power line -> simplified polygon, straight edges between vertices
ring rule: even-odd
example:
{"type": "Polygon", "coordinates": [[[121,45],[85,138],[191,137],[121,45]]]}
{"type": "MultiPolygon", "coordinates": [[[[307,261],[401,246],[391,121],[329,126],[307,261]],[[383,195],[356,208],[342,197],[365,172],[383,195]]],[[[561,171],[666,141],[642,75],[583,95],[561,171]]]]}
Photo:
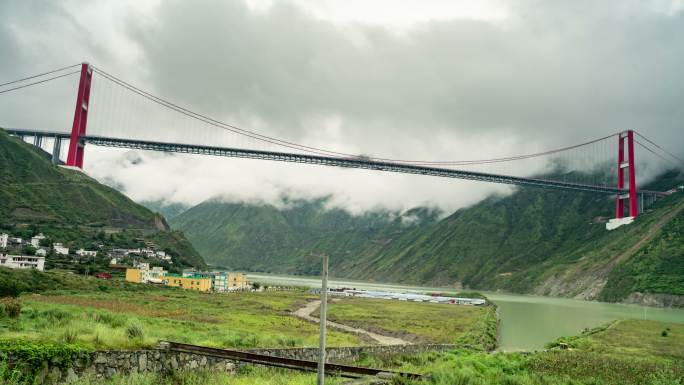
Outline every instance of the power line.
{"type": "Polygon", "coordinates": [[[75,74],[81,72],[79,71],[76,71],[72,72],[45,79],[31,83],[26,84],[12,88],[0,91],[0,94],[6,93],[12,91],[24,88],[43,83],[60,78],[75,74]]]}
{"type": "Polygon", "coordinates": [[[31,76],[0,84],[0,87],[3,87],[7,85],[18,83],[23,81],[28,80],[47,75],[58,72],[75,67],[81,65],[79,64],[75,64],[73,65],[64,67],[50,71],[35,75],[31,76]]]}
{"type": "MultiPolygon", "coordinates": [[[[96,67],[93,67],[97,72],[109,80],[121,86],[154,102],[187,116],[217,127],[258,140],[277,145],[306,152],[322,155],[331,155],[352,158],[359,158],[359,155],[333,151],[304,145],[264,135],[223,122],[214,119],[205,115],[195,112],[143,90],[112,75],[96,67]]],[[[432,161],[397,159],[374,157],[367,157],[370,160],[412,164],[433,165],[472,165],[505,162],[532,158],[549,155],[573,149],[595,143],[617,135],[616,133],[604,137],[580,144],[543,152],[523,155],[500,158],[472,160],[446,161],[432,161]]]]}

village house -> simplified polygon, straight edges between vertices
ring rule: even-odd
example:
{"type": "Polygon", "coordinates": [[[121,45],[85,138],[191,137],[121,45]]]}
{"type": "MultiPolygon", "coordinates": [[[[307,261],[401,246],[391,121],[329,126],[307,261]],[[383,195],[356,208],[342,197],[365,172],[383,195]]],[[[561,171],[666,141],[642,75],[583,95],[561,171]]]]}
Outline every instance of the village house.
{"type": "Polygon", "coordinates": [[[168,274],[165,278],[165,284],[169,286],[200,291],[207,292],[211,291],[212,287],[212,279],[202,275],[198,274],[196,275],[186,276],[175,274],[168,274]]]}
{"type": "Polygon", "coordinates": [[[76,255],[83,256],[90,256],[94,257],[97,255],[97,251],[84,250],[83,247],[75,252],[76,255]]]}
{"type": "Polygon", "coordinates": [[[228,290],[243,290],[249,288],[250,286],[245,273],[228,273],[228,290]]]}
{"type": "Polygon", "coordinates": [[[7,248],[8,243],[9,239],[9,235],[5,233],[1,233],[3,234],[0,234],[0,248],[4,248],[3,249],[7,248]]]}
{"type": "Polygon", "coordinates": [[[42,271],[44,270],[45,257],[17,255],[0,254],[0,266],[5,267],[16,269],[34,269],[42,271]]]}
{"type": "Polygon", "coordinates": [[[68,255],[69,253],[69,248],[65,247],[64,247],[62,243],[53,243],[52,247],[54,252],[57,254],[64,255],[68,255]]]}
{"type": "Polygon", "coordinates": [[[125,277],[126,281],[138,283],[150,283],[165,284],[164,279],[167,273],[162,267],[152,267],[151,269],[148,263],[140,263],[134,268],[130,268],[126,269],[126,275],[125,277]]]}
{"type": "Polygon", "coordinates": [[[44,240],[46,237],[41,233],[31,238],[30,243],[36,249],[40,247],[40,241],[44,240]]]}

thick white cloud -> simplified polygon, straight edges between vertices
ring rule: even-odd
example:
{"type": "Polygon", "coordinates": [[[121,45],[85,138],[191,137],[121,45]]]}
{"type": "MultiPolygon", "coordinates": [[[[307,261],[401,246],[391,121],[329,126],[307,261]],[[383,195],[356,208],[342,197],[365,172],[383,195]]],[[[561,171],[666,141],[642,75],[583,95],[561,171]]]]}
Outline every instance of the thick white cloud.
{"type": "MultiPolygon", "coordinates": [[[[3,67],[3,79],[85,59],[160,95],[227,122],[292,141],[344,152],[397,158],[444,160],[483,158],[513,155],[571,144],[632,127],[675,150],[684,148],[684,139],[680,134],[684,101],[684,17],[681,1],[477,2],[477,6],[445,1],[409,2],[306,1],[165,1],[92,2],[70,1],[47,7],[33,2],[4,2],[0,9],[6,21],[0,29],[0,47],[9,59],[3,67]]],[[[277,202],[281,196],[314,197],[331,195],[334,203],[356,212],[376,207],[399,209],[428,204],[450,210],[475,202],[489,193],[510,191],[507,187],[473,182],[245,160],[139,153],[137,162],[130,162],[130,152],[87,148],[86,171],[97,178],[118,184],[134,199],[195,203],[219,194],[229,200],[277,202]]],[[[100,107],[94,104],[91,130],[136,129],[139,134],[164,140],[180,130],[196,134],[203,127],[177,119],[163,124],[151,111],[107,107],[107,93],[102,88],[100,107]]],[[[54,96],[45,106],[59,105],[30,115],[42,126],[68,127],[72,94],[57,104],[54,96]]],[[[3,121],[18,125],[29,120],[19,101],[0,99],[3,121]]],[[[542,164],[527,163],[483,170],[521,174],[541,170],[542,164]]],[[[250,147],[254,142],[232,138],[221,143],[250,147]]],[[[201,140],[217,141],[212,133],[201,140]]]]}

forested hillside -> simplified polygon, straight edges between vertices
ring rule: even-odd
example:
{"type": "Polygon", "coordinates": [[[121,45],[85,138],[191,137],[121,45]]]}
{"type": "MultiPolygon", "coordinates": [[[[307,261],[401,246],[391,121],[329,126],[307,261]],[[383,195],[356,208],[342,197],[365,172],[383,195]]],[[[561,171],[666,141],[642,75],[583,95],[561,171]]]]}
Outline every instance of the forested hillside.
{"type": "Polygon", "coordinates": [[[207,201],[170,220],[174,228],[182,229],[209,263],[230,268],[266,272],[283,272],[301,274],[317,274],[320,270],[318,253],[329,253],[334,265],[345,259],[354,259],[361,250],[380,248],[405,231],[436,220],[437,212],[425,209],[416,209],[400,215],[383,211],[371,212],[356,217],[341,209],[325,209],[325,199],[310,202],[296,201],[286,203],[286,208],[280,209],[270,205],[250,205],[225,203],[218,201],[207,201]]]}
{"type": "Polygon", "coordinates": [[[199,254],[180,232],[171,231],[163,217],[134,202],[119,192],[99,183],[82,172],[66,169],[52,165],[47,154],[36,148],[8,135],[0,128],[0,231],[27,238],[40,231],[56,242],[61,242],[70,247],[89,247],[94,243],[111,242],[132,245],[143,240],[153,242],[169,252],[177,266],[203,266],[204,262],[199,254]]]}
{"type": "MultiPolygon", "coordinates": [[[[379,281],[464,287],[616,301],[633,300],[644,292],[650,295],[683,294],[684,245],[681,241],[684,213],[676,211],[684,206],[684,190],[659,201],[631,225],[612,231],[605,230],[605,220],[613,215],[614,201],[608,197],[594,194],[529,188],[520,188],[510,196],[500,197],[493,196],[441,219],[427,209],[415,209],[405,213],[374,212],[353,216],[339,209],[327,210],[323,202],[297,202],[282,210],[266,205],[249,205],[212,201],[203,203],[174,218],[172,226],[184,231],[210,263],[248,270],[278,273],[317,274],[320,269],[316,253],[328,253],[331,257],[331,273],[335,276],[379,281]]],[[[669,172],[647,187],[663,190],[682,184],[684,177],[678,172],[669,172]]],[[[676,304],[682,299],[676,296],[665,300],[676,304]]]]}

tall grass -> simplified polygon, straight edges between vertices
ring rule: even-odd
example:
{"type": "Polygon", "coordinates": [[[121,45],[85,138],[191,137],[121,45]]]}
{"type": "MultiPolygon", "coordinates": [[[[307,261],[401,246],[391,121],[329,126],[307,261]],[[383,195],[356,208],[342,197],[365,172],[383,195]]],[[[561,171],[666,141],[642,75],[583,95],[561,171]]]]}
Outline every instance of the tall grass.
{"type": "MultiPolygon", "coordinates": [[[[176,372],[169,376],[164,376],[157,374],[133,374],[126,376],[117,375],[109,379],[82,378],[74,385],[310,385],[315,383],[315,374],[297,372],[288,370],[259,367],[249,367],[252,369],[243,371],[238,374],[216,373],[200,371],[176,372]]],[[[327,377],[326,384],[332,385],[341,385],[343,381],[335,377],[327,377]]]]}
{"type": "Polygon", "coordinates": [[[407,385],[421,384],[442,385],[615,385],[679,385],[684,377],[684,369],[676,363],[665,363],[661,361],[608,356],[585,352],[551,351],[525,355],[517,353],[502,353],[490,354],[464,350],[448,353],[426,353],[410,356],[396,356],[388,358],[377,358],[367,357],[356,364],[381,367],[397,370],[427,374],[430,376],[422,381],[400,380],[396,384],[407,385]]]}
{"type": "MultiPolygon", "coordinates": [[[[242,348],[316,346],[318,333],[315,325],[298,319],[289,314],[306,295],[306,293],[243,293],[239,295],[209,295],[178,290],[160,290],[131,295],[117,290],[107,292],[93,291],[68,293],[62,292],[57,295],[25,295],[21,297],[24,307],[19,318],[11,322],[0,316],[0,328],[5,324],[7,328],[6,337],[60,342],[75,334],[75,339],[67,339],[88,347],[102,349],[134,349],[152,347],[160,340],[168,340],[222,348],[242,348]]],[[[330,345],[347,346],[360,344],[360,339],[354,335],[333,331],[329,335],[330,345]]]]}
{"type": "Polygon", "coordinates": [[[133,340],[137,339],[140,340],[144,340],[144,338],[145,334],[142,326],[134,323],[134,324],[129,325],[126,329],[126,333],[129,339],[133,340]]]}
{"type": "Polygon", "coordinates": [[[22,306],[19,300],[14,298],[3,298],[2,303],[3,311],[6,316],[12,319],[18,318],[21,314],[22,306]]]}

